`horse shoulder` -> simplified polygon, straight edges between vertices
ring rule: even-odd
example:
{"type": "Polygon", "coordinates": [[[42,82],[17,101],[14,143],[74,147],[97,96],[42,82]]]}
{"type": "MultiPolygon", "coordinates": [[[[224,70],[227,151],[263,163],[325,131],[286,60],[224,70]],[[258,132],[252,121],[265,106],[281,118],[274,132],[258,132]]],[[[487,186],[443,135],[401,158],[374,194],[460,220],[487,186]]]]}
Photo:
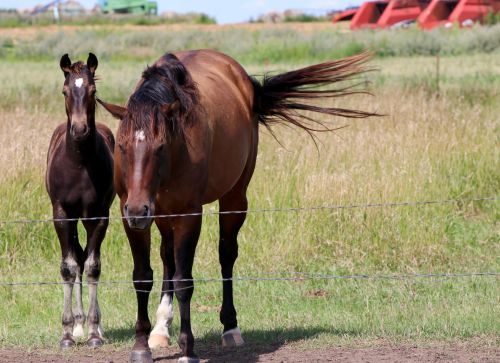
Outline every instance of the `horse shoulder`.
{"type": "Polygon", "coordinates": [[[53,133],[49,144],[49,148],[47,154],[47,166],[45,178],[46,191],[50,194],[53,189],[51,186],[51,176],[54,172],[57,173],[58,166],[58,162],[54,163],[55,159],[60,159],[64,149],[65,138],[66,132],[66,123],[62,123],[56,127],[53,133]]]}

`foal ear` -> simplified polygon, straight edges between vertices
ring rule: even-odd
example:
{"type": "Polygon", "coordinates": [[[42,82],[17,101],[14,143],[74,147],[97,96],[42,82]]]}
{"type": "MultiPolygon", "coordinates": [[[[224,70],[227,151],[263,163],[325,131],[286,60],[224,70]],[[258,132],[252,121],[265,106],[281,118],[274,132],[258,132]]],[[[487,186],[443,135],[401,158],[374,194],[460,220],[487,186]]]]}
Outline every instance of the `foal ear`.
{"type": "Polygon", "coordinates": [[[70,71],[71,63],[71,61],[67,53],[63,55],[60,60],[60,67],[63,72],[66,77],[70,71]]]}
{"type": "Polygon", "coordinates": [[[114,117],[120,120],[125,116],[127,108],[121,106],[108,103],[105,102],[97,98],[97,101],[114,117]]]}
{"type": "Polygon", "coordinates": [[[171,118],[176,116],[179,114],[180,106],[180,101],[178,100],[175,101],[169,104],[162,105],[161,109],[162,109],[163,114],[167,116],[167,118],[171,118]]]}
{"type": "Polygon", "coordinates": [[[95,71],[98,65],[98,60],[96,56],[92,53],[89,53],[89,55],[87,61],[87,67],[92,74],[93,76],[95,73],[95,71]]]}

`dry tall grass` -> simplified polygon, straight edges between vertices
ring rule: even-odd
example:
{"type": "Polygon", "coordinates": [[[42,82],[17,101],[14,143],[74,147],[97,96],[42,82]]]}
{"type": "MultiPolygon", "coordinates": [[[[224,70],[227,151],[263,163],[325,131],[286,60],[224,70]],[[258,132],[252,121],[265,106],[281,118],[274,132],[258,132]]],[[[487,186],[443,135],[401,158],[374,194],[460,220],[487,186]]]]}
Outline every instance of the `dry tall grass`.
{"type": "MultiPolygon", "coordinates": [[[[494,101],[498,95],[499,85],[494,68],[489,67],[495,56],[450,57],[442,60],[440,96],[438,98],[433,71],[436,63],[432,57],[378,60],[373,63],[381,70],[365,76],[374,81],[373,96],[357,96],[331,101],[337,105],[384,113],[384,117],[362,120],[334,119],[332,126],[348,126],[333,133],[318,134],[318,147],[300,130],[276,127],[276,133],[281,146],[263,128],[257,167],[249,192],[250,205],[254,208],[269,207],[310,206],[314,205],[478,197],[493,195],[500,190],[498,139],[498,103],[494,101]]],[[[271,225],[266,225],[261,238],[268,240],[270,232],[275,238],[277,266],[300,266],[296,251],[302,251],[303,262],[327,248],[326,261],[333,255],[343,256],[342,264],[350,270],[365,263],[373,268],[383,259],[385,268],[431,266],[438,261],[447,265],[448,251],[440,242],[447,234],[445,222],[434,223],[432,211],[420,214],[421,222],[429,221],[428,232],[424,237],[419,230],[422,226],[403,210],[372,210],[347,216],[334,212],[325,215],[287,216],[270,216],[271,225]],[[399,260],[387,255],[394,243],[398,243],[399,260]],[[374,248],[379,248],[373,261],[365,262],[366,253],[374,248]],[[297,243],[289,243],[287,235],[301,230],[297,243]],[[372,232],[367,231],[366,215],[372,215],[372,232]],[[398,219],[396,226],[386,223],[384,218],[398,219]],[[359,228],[364,231],[356,237],[351,234],[359,228]]],[[[47,145],[53,128],[65,119],[63,100],[60,90],[63,76],[57,66],[44,63],[0,64],[0,74],[5,75],[0,120],[0,140],[2,147],[0,158],[0,185],[31,183],[38,186],[42,184],[47,145]]],[[[102,79],[97,86],[102,99],[123,103],[133,87],[143,67],[140,63],[116,63],[106,62],[99,69],[102,79]]],[[[26,217],[51,217],[41,187],[37,193],[42,210],[26,217]]],[[[100,109],[97,118],[116,130],[116,122],[100,109]]],[[[217,228],[208,221],[207,238],[215,242],[217,228]]],[[[268,260],[256,258],[254,264],[269,268],[268,260]]],[[[250,73],[262,73],[262,68],[250,67],[250,73]]],[[[202,262],[202,270],[214,268],[212,264],[202,262]]],[[[248,256],[260,257],[249,246],[248,256]]],[[[485,256],[483,262],[487,265],[493,262],[490,256],[485,256]]],[[[466,250],[460,250],[461,259],[466,256],[466,250]]],[[[291,66],[276,65],[282,70],[291,66]]],[[[474,209],[467,209],[467,213],[477,213],[474,209]]],[[[443,217],[446,211],[437,214],[443,217]]]]}

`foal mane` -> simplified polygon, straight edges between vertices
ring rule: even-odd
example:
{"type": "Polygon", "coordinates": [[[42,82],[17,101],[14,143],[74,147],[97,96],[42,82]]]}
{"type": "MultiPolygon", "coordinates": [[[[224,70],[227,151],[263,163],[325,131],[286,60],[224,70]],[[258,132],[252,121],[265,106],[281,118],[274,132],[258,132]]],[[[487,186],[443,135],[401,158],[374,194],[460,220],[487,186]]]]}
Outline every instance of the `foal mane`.
{"type": "Polygon", "coordinates": [[[70,69],[71,73],[77,74],[77,75],[81,74],[81,73],[83,69],[86,65],[82,61],[78,61],[74,63],[70,66],[70,69]]]}
{"type": "Polygon", "coordinates": [[[154,66],[149,66],[144,70],[140,83],[128,100],[126,117],[121,121],[117,137],[119,142],[132,142],[137,131],[142,130],[145,140],[150,141],[166,142],[174,134],[184,135],[185,127],[191,124],[192,120],[190,116],[197,102],[197,88],[189,73],[181,62],[175,55],[167,53],[154,66]],[[168,107],[177,101],[179,108],[175,111],[175,115],[167,114],[168,107]]]}

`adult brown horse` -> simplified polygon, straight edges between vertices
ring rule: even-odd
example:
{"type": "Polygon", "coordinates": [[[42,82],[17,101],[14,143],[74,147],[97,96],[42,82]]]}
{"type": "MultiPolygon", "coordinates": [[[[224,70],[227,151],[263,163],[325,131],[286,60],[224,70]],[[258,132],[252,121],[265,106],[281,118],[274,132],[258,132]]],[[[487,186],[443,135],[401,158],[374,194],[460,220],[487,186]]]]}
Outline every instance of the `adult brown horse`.
{"type": "MultiPolygon", "coordinates": [[[[221,212],[240,211],[247,209],[246,191],[254,170],[257,153],[259,123],[268,126],[274,122],[290,123],[308,131],[316,131],[314,121],[298,111],[303,110],[348,117],[365,117],[373,115],[369,112],[317,106],[306,101],[345,95],[354,93],[350,87],[337,90],[317,90],[312,88],[352,78],[363,71],[362,63],[368,58],[366,54],[320,64],[267,78],[261,83],[250,77],[236,61],[226,55],[211,50],[201,50],[166,54],[144,72],[134,92],[129,98],[126,108],[99,101],[111,114],[121,120],[117,135],[118,147],[115,151],[115,187],[120,198],[125,230],[129,240],[134,260],[133,280],[137,291],[138,310],[136,326],[136,341],[132,353],[132,362],[153,362],[149,347],[168,346],[169,332],[173,314],[172,303],[174,289],[179,304],[181,323],[179,342],[183,356],[179,362],[197,361],[193,348],[194,342],[190,320],[190,302],[193,291],[192,266],[202,221],[202,205],[218,200],[221,212]],[[164,268],[161,302],[157,312],[157,323],[150,336],[151,324],[148,317],[147,304],[152,285],[153,272],[150,266],[150,228],[153,218],[162,235],[161,252],[164,268]],[[155,215],[196,213],[191,216],[164,218],[154,218],[155,215]]],[[[232,269],[238,254],[237,235],[245,219],[245,214],[221,214],[219,218],[220,230],[219,256],[223,281],[223,302],[219,317],[225,329],[221,339],[224,346],[239,345],[244,343],[237,322],[232,293],[232,269]]],[[[320,123],[320,131],[329,130],[320,123]]]]}
{"type": "Polygon", "coordinates": [[[102,345],[103,339],[100,324],[100,311],[97,298],[97,285],[100,274],[100,249],[108,224],[108,219],[82,221],[87,233],[87,245],[83,251],[78,239],[77,223],[79,218],[96,217],[108,217],[110,207],[115,195],[113,183],[113,162],[114,140],[112,133],[105,125],[95,123],[96,90],[94,75],[98,62],[94,54],[90,53],[86,65],[82,62],[71,63],[67,53],[61,58],[60,65],[65,77],[63,92],[65,99],[67,121],[56,128],[51,139],[47,159],[46,186],[53,208],[54,224],[61,247],[62,256],[60,272],[64,282],[64,307],[62,319],[63,335],[60,344],[61,348],[68,348],[75,344],[74,338],[84,336],[83,327],[85,320],[85,315],[83,311],[81,277],[84,270],[86,271],[90,297],[88,316],[89,332],[88,345],[94,347],[102,345]],[[72,293],[74,283],[76,295],[76,314],[72,310],[72,293]]]}

